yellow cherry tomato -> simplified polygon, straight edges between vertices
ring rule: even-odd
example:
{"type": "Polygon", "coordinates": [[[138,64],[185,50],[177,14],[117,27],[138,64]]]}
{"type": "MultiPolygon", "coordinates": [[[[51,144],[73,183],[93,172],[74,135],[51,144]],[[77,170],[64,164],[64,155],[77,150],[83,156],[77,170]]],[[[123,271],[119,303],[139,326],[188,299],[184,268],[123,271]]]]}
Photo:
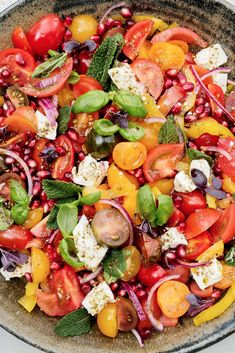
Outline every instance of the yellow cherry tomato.
{"type": "Polygon", "coordinates": [[[150,15],[134,15],[133,18],[134,21],[137,22],[143,21],[145,20],[149,20],[153,21],[153,26],[149,35],[151,37],[156,31],[157,30],[162,31],[167,29],[168,28],[168,24],[162,20],[158,18],[154,17],[150,15]]]}
{"type": "Polygon", "coordinates": [[[35,209],[30,210],[27,218],[24,224],[23,223],[23,227],[27,229],[31,229],[32,228],[42,220],[43,216],[43,208],[40,207],[35,209]]]}
{"type": "Polygon", "coordinates": [[[83,42],[87,40],[92,36],[96,34],[96,32],[98,24],[97,20],[92,16],[90,15],[79,15],[74,17],[73,18],[72,23],[69,28],[71,30],[72,34],[72,39],[81,42],[83,42]]]}
{"type": "Polygon", "coordinates": [[[50,263],[48,258],[45,252],[44,252],[40,249],[33,247],[32,248],[31,254],[32,256],[31,260],[32,262],[32,274],[33,282],[41,282],[45,280],[49,274],[50,272],[50,263]]]}
{"type": "Polygon", "coordinates": [[[128,213],[132,219],[134,219],[137,213],[137,190],[134,190],[130,192],[125,196],[124,197],[123,202],[123,206],[128,213]]]}
{"type": "Polygon", "coordinates": [[[70,105],[71,103],[75,98],[74,99],[74,94],[70,84],[66,84],[58,93],[58,103],[60,107],[62,107],[66,105],[70,105]]]}
{"type": "Polygon", "coordinates": [[[179,70],[183,67],[185,60],[185,55],[183,51],[179,46],[165,42],[156,42],[151,48],[149,52],[149,56],[151,60],[152,60],[157,64],[158,64],[163,71],[165,71],[172,68],[179,69],[179,70]]]}
{"type": "Polygon", "coordinates": [[[205,117],[191,124],[189,128],[185,130],[188,138],[196,139],[197,138],[201,135],[205,133],[208,133],[212,135],[216,135],[222,137],[228,137],[235,138],[232,132],[226,127],[219,123],[214,119],[210,117],[205,117]]]}
{"type": "Polygon", "coordinates": [[[143,138],[139,140],[147,149],[148,151],[150,150],[157,145],[158,141],[158,134],[160,129],[162,125],[161,123],[155,123],[153,124],[147,123],[143,121],[138,121],[138,123],[137,124],[141,126],[145,129],[145,134],[143,138]]]}
{"type": "Polygon", "coordinates": [[[146,93],[142,96],[142,100],[145,107],[147,111],[147,118],[150,117],[159,117],[163,118],[164,116],[160,111],[153,97],[147,93],[146,93]]]}
{"type": "Polygon", "coordinates": [[[230,177],[225,174],[223,174],[222,185],[222,189],[226,192],[231,193],[229,194],[234,194],[235,192],[235,182],[232,181],[231,177],[230,177]]]}
{"type": "Polygon", "coordinates": [[[109,186],[114,192],[119,190],[123,194],[118,196],[122,196],[127,194],[131,192],[139,187],[139,185],[135,177],[122,170],[119,169],[115,164],[116,163],[112,163],[108,170],[107,177],[108,184],[109,186]]]}
{"type": "Polygon", "coordinates": [[[128,246],[123,249],[123,251],[126,261],[126,272],[125,270],[124,275],[122,278],[123,281],[129,281],[136,276],[140,268],[141,262],[141,257],[140,253],[135,246],[128,246]]]}
{"type": "Polygon", "coordinates": [[[143,44],[138,53],[138,58],[143,58],[148,59],[149,57],[149,53],[150,49],[152,46],[151,42],[146,40],[143,44]]]}
{"type": "Polygon", "coordinates": [[[185,52],[183,53],[187,53],[189,51],[189,47],[187,43],[185,41],[179,40],[171,40],[167,42],[178,46],[185,52]]]}
{"type": "Polygon", "coordinates": [[[169,179],[165,178],[160,180],[149,184],[151,188],[156,187],[159,189],[160,193],[165,194],[171,194],[172,191],[174,187],[174,179],[169,179]]]}
{"type": "Polygon", "coordinates": [[[146,159],[147,155],[147,150],[145,146],[141,143],[139,142],[121,142],[116,145],[114,149],[112,154],[114,162],[118,165],[117,166],[125,170],[133,170],[142,166],[146,159]]]}
{"type": "Polygon", "coordinates": [[[157,186],[153,186],[155,187],[151,187],[153,188],[151,189],[155,199],[157,199],[158,196],[162,194],[161,193],[157,186]]]}
{"type": "Polygon", "coordinates": [[[117,336],[118,332],[117,315],[117,308],[116,303],[108,303],[101,311],[97,316],[97,325],[102,334],[108,337],[109,337],[113,338],[117,336]]]}

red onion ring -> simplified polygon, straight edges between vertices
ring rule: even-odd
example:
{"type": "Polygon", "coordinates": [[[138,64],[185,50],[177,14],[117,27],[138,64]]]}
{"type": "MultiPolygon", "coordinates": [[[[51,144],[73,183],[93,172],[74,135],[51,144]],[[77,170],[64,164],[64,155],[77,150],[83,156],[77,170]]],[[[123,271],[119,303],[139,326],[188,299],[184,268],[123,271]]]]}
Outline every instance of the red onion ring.
{"type": "Polygon", "coordinates": [[[235,81],[233,81],[229,79],[228,78],[228,83],[235,86],[235,81]]]}
{"type": "Polygon", "coordinates": [[[127,220],[129,224],[130,232],[129,245],[132,245],[133,243],[133,228],[132,221],[128,213],[121,205],[114,201],[106,199],[102,199],[98,201],[98,202],[102,204],[107,204],[115,208],[120,211],[120,212],[126,220],[127,220]]]}
{"type": "Polygon", "coordinates": [[[131,330],[134,335],[136,338],[141,348],[145,347],[144,346],[143,340],[142,339],[139,333],[136,329],[133,329],[131,330]]]}
{"type": "Polygon", "coordinates": [[[51,97],[51,100],[52,104],[56,107],[54,108],[58,108],[58,106],[59,99],[58,95],[55,95],[51,97]]]}
{"type": "Polygon", "coordinates": [[[230,161],[232,160],[232,156],[228,153],[230,152],[228,152],[222,148],[215,146],[206,146],[208,147],[203,147],[203,151],[207,151],[219,153],[221,154],[230,161]]]}
{"type": "Polygon", "coordinates": [[[32,194],[32,178],[29,169],[27,165],[19,155],[12,151],[7,150],[2,148],[0,148],[0,154],[6,155],[11,157],[15,159],[23,168],[27,178],[28,186],[28,194],[31,198],[32,194]]]}
{"type": "MultiPolygon", "coordinates": [[[[220,68],[213,69],[207,72],[207,73],[200,77],[200,78],[202,81],[211,76],[214,74],[222,72],[220,73],[228,73],[232,70],[228,67],[218,67],[220,68]]],[[[195,89],[195,93],[199,93],[198,92],[200,88],[199,84],[198,83],[195,89]]]]}
{"type": "Polygon", "coordinates": [[[152,124],[150,123],[164,123],[168,120],[166,118],[156,117],[151,117],[147,119],[144,119],[144,122],[152,124]]]}
{"type": "Polygon", "coordinates": [[[115,9],[121,7],[126,6],[126,5],[125,1],[121,1],[123,2],[120,2],[116,4],[115,4],[108,9],[103,16],[99,22],[99,24],[103,23],[107,16],[115,9]]]}
{"type": "Polygon", "coordinates": [[[56,124],[56,120],[58,116],[58,111],[55,106],[51,101],[49,98],[42,98],[38,100],[38,103],[43,109],[49,122],[52,126],[55,126],[56,124]]]}
{"type": "Polygon", "coordinates": [[[102,268],[100,265],[96,270],[96,271],[93,272],[80,280],[80,284],[83,284],[95,279],[99,274],[101,272],[102,268]]]}
{"type": "Polygon", "coordinates": [[[136,310],[140,321],[142,321],[146,320],[146,316],[143,309],[141,304],[140,304],[139,300],[129,284],[125,282],[122,281],[122,285],[127,292],[136,310]]]}
{"type": "Polygon", "coordinates": [[[176,262],[179,264],[184,267],[189,268],[195,268],[199,267],[208,266],[210,263],[210,261],[205,261],[191,262],[187,262],[178,258],[177,257],[176,262]]]}
{"type": "Polygon", "coordinates": [[[62,77],[63,76],[59,73],[55,75],[54,76],[43,79],[42,78],[39,82],[38,80],[34,86],[35,87],[41,89],[48,88],[46,87],[51,86],[59,81],[62,77]]]}

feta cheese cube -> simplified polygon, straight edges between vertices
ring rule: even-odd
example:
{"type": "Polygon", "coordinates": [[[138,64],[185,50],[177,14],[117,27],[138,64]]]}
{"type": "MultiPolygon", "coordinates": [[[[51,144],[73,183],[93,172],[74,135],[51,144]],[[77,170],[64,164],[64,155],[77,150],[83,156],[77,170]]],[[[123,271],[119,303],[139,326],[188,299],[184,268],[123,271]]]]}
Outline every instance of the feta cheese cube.
{"type": "Polygon", "coordinates": [[[83,161],[81,161],[78,167],[78,172],[76,167],[75,166],[72,170],[73,180],[74,183],[84,186],[94,186],[96,187],[100,185],[107,174],[108,169],[109,165],[108,161],[101,161],[99,162],[94,158],[90,155],[87,155],[83,161]]]}
{"type": "Polygon", "coordinates": [[[36,114],[38,125],[38,130],[37,135],[40,137],[45,138],[50,140],[54,140],[56,139],[57,129],[57,123],[54,123],[56,124],[52,126],[48,120],[46,116],[39,111],[37,109],[36,114]]]}
{"type": "Polygon", "coordinates": [[[184,171],[180,171],[180,172],[176,174],[174,181],[174,187],[175,191],[182,192],[190,192],[196,189],[196,185],[193,182],[189,175],[187,175],[184,171]]]}
{"type": "Polygon", "coordinates": [[[227,61],[227,56],[220,44],[215,44],[201,50],[196,54],[195,59],[196,64],[205,68],[209,70],[216,68],[226,63],[227,61]]]}
{"type": "Polygon", "coordinates": [[[173,249],[177,247],[179,245],[187,245],[188,243],[183,233],[179,232],[177,228],[176,227],[172,227],[167,230],[167,232],[160,236],[160,239],[162,251],[165,251],[169,249],[173,249]]]}
{"type": "Polygon", "coordinates": [[[95,271],[107,252],[108,248],[106,245],[99,245],[93,233],[87,217],[83,215],[75,228],[74,227],[73,233],[75,246],[77,251],[77,255],[80,261],[84,261],[85,265],[88,270],[95,271]]]}
{"type": "Polygon", "coordinates": [[[222,271],[222,266],[220,262],[215,258],[213,260],[212,258],[210,265],[207,266],[203,266],[191,269],[191,273],[194,279],[201,290],[203,290],[212,285],[218,282],[223,278],[222,271]]]}
{"type": "Polygon", "coordinates": [[[24,276],[27,272],[31,273],[31,263],[30,258],[26,263],[21,266],[16,266],[15,270],[12,272],[7,271],[2,269],[1,267],[0,272],[4,277],[7,282],[8,281],[12,278],[20,278],[24,276]]]}
{"type": "Polygon", "coordinates": [[[82,304],[89,313],[93,316],[98,314],[105,306],[108,302],[115,302],[114,296],[113,293],[108,285],[105,281],[102,281],[98,286],[93,288],[87,295],[83,301],[82,304]]]}
{"type": "Polygon", "coordinates": [[[222,88],[223,92],[226,93],[227,89],[228,74],[226,73],[217,73],[212,76],[213,78],[214,83],[218,85],[222,88]]]}
{"type": "Polygon", "coordinates": [[[196,159],[192,160],[191,164],[190,165],[190,176],[191,174],[192,169],[196,169],[201,171],[206,176],[207,180],[209,180],[211,173],[211,169],[209,164],[206,159],[202,159],[204,158],[200,159],[196,159]]]}

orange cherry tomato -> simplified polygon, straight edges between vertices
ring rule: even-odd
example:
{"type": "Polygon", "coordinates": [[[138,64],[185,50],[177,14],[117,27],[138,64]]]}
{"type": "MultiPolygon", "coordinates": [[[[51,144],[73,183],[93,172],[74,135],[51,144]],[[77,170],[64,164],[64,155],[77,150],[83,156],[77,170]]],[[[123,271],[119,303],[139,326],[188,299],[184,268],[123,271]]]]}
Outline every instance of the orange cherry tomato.
{"type": "Polygon", "coordinates": [[[182,49],[184,53],[187,53],[189,51],[189,47],[187,43],[185,41],[181,40],[172,40],[167,42],[178,46],[182,49]]]}
{"type": "Polygon", "coordinates": [[[149,124],[143,121],[138,121],[138,125],[142,126],[145,130],[145,134],[143,138],[138,141],[139,142],[141,142],[146,147],[148,151],[150,150],[157,145],[158,141],[158,133],[162,125],[163,124],[158,123],[154,124],[149,124]]]}
{"type": "Polygon", "coordinates": [[[147,150],[145,146],[141,143],[139,142],[121,142],[116,145],[114,149],[112,154],[114,162],[121,168],[125,170],[133,170],[140,167],[145,162],[147,155],[147,150]]]}
{"type": "Polygon", "coordinates": [[[62,107],[66,105],[70,105],[71,103],[75,98],[73,91],[70,84],[65,84],[65,85],[58,93],[58,103],[60,107],[62,107]]]}
{"type": "Polygon", "coordinates": [[[91,37],[92,36],[96,34],[98,23],[95,17],[92,16],[87,14],[88,15],[78,15],[73,17],[72,23],[69,27],[72,33],[72,39],[81,42],[83,42],[90,39],[91,37]]]}
{"type": "Polygon", "coordinates": [[[231,286],[231,285],[235,279],[235,267],[233,266],[229,266],[223,263],[222,264],[222,273],[223,277],[222,280],[221,280],[215,284],[214,283],[214,287],[218,288],[219,289],[226,289],[231,286]]]}
{"type": "Polygon", "coordinates": [[[140,253],[135,246],[128,246],[123,249],[123,250],[126,261],[126,269],[122,278],[123,281],[129,281],[136,276],[140,268],[141,262],[141,257],[140,253]]]}
{"type": "Polygon", "coordinates": [[[43,208],[41,207],[38,208],[30,210],[27,218],[23,226],[26,229],[30,229],[32,228],[42,220],[43,216],[43,208]]]}
{"type": "Polygon", "coordinates": [[[161,42],[154,44],[151,48],[149,52],[149,56],[151,60],[152,60],[158,65],[159,65],[163,72],[164,71],[173,68],[180,70],[183,66],[185,61],[185,56],[183,50],[178,46],[170,43],[164,42],[161,42]]]}
{"type": "Polygon", "coordinates": [[[5,121],[5,125],[8,126],[9,131],[20,133],[24,132],[24,133],[28,132],[31,133],[35,133],[37,132],[37,128],[35,126],[31,121],[24,117],[20,115],[18,115],[14,113],[6,118],[5,121]]]}
{"type": "Polygon", "coordinates": [[[108,337],[109,337],[113,338],[117,336],[118,332],[117,315],[117,307],[116,303],[108,303],[101,311],[97,316],[97,325],[102,334],[108,337]]]}
{"type": "Polygon", "coordinates": [[[116,191],[120,190],[120,192],[123,192],[123,196],[124,195],[128,194],[134,190],[139,187],[139,185],[136,179],[133,175],[129,175],[128,173],[124,171],[119,169],[115,164],[116,163],[112,163],[109,168],[107,176],[108,184],[110,188],[116,191]]]}

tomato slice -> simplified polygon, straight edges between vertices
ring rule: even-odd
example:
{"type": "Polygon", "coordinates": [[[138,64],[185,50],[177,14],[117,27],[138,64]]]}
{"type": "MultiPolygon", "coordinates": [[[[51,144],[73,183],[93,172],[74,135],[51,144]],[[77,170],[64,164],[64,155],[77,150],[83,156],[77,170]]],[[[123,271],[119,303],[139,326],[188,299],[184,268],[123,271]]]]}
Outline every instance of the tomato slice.
{"type": "Polygon", "coordinates": [[[26,94],[30,96],[42,98],[43,97],[48,97],[54,95],[59,91],[62,89],[71,73],[73,66],[73,62],[72,58],[69,58],[65,64],[61,68],[54,71],[51,74],[49,78],[41,79],[31,79],[27,84],[20,88],[26,94]],[[40,87],[45,87],[43,88],[38,88],[40,87]]]}
{"type": "Polygon", "coordinates": [[[73,89],[74,97],[77,98],[81,95],[89,91],[94,90],[103,90],[103,88],[101,84],[95,79],[92,77],[91,77],[84,75],[80,75],[80,78],[78,83],[74,85],[73,84],[73,89]]]}
{"type": "Polygon", "coordinates": [[[52,170],[51,174],[54,179],[60,179],[60,180],[64,178],[65,174],[71,172],[72,168],[74,165],[74,150],[73,146],[71,142],[65,135],[61,135],[56,139],[55,144],[55,145],[59,147],[59,146],[64,148],[66,152],[66,154],[67,155],[58,157],[54,163],[53,162],[52,170]]]}
{"type": "Polygon", "coordinates": [[[175,227],[179,225],[179,223],[183,222],[185,220],[185,216],[178,208],[174,207],[174,209],[173,213],[170,218],[169,218],[167,222],[167,226],[171,227],[175,227]]]}
{"type": "Polygon", "coordinates": [[[141,265],[139,271],[137,275],[140,282],[144,284],[146,286],[151,288],[157,281],[166,275],[166,271],[159,265],[155,263],[155,264],[148,265],[146,266],[142,264],[141,265]]]}
{"type": "Polygon", "coordinates": [[[199,297],[204,298],[210,298],[213,292],[213,286],[210,286],[203,290],[202,291],[194,280],[190,285],[190,289],[193,294],[199,297]]]}
{"type": "Polygon", "coordinates": [[[155,35],[154,36],[151,41],[153,44],[159,42],[167,42],[171,40],[181,40],[187,43],[197,45],[203,48],[207,47],[208,43],[201,38],[198,34],[187,28],[181,27],[175,27],[173,28],[167,29],[155,35]]]}
{"type": "Polygon", "coordinates": [[[128,30],[124,37],[125,43],[126,43],[123,48],[123,52],[129,59],[134,60],[138,53],[141,47],[148,36],[149,35],[154,23],[150,20],[146,20],[138,22],[128,30]]]}
{"type": "Polygon", "coordinates": [[[27,244],[33,237],[32,233],[21,226],[15,225],[10,226],[7,230],[3,231],[0,232],[0,246],[6,247],[6,248],[14,250],[24,250],[27,244]]]}
{"type": "Polygon", "coordinates": [[[131,65],[131,67],[137,77],[141,83],[143,83],[146,88],[150,94],[154,97],[155,101],[159,97],[161,93],[163,88],[164,82],[163,74],[159,66],[150,60],[146,59],[135,59],[135,60],[131,65]]]}
{"type": "Polygon", "coordinates": [[[49,216],[49,215],[45,217],[37,224],[30,230],[32,234],[36,237],[41,238],[45,238],[49,236],[51,232],[51,230],[47,228],[47,223],[49,216]]]}
{"type": "MultiPolygon", "coordinates": [[[[225,95],[221,87],[215,84],[209,84],[208,87],[208,89],[213,96],[224,106],[225,104],[225,95]]],[[[220,111],[220,109],[216,103],[210,98],[210,104],[212,111],[213,114],[218,111],[220,111]]]]}
{"type": "Polygon", "coordinates": [[[193,238],[209,229],[220,217],[221,213],[218,210],[210,208],[205,208],[207,209],[201,209],[193,213],[186,219],[185,226],[185,230],[184,232],[187,239],[189,239],[193,238]]]}
{"type": "Polygon", "coordinates": [[[4,78],[4,81],[11,85],[17,84],[21,85],[25,84],[29,80],[32,73],[36,65],[35,61],[32,55],[28,52],[24,50],[17,48],[8,48],[0,51],[0,73],[5,67],[9,70],[11,74],[8,78],[4,78]],[[21,59],[23,64],[19,64],[21,59]]]}
{"type": "Polygon", "coordinates": [[[48,141],[49,140],[45,139],[41,138],[42,139],[37,140],[33,150],[33,159],[36,161],[38,170],[43,169],[44,166],[47,166],[45,159],[43,159],[40,155],[43,151],[45,148],[48,141]]]}
{"type": "Polygon", "coordinates": [[[34,56],[34,53],[31,47],[23,30],[21,26],[18,26],[13,30],[12,35],[12,41],[15,48],[23,49],[24,50],[28,52],[32,55],[34,56]]]}
{"type": "Polygon", "coordinates": [[[181,276],[176,280],[178,281],[186,284],[189,280],[190,276],[190,269],[186,267],[180,266],[182,265],[177,265],[175,268],[171,269],[167,269],[166,271],[166,275],[169,276],[173,275],[177,275],[181,276]]]}
{"type": "Polygon", "coordinates": [[[209,232],[206,231],[202,233],[193,238],[188,240],[188,244],[186,248],[186,255],[183,257],[187,260],[196,260],[199,255],[200,255],[209,248],[212,244],[212,240],[211,236],[209,232]]]}
{"type": "Polygon", "coordinates": [[[230,160],[227,159],[224,155],[220,154],[219,154],[218,158],[218,162],[219,166],[226,175],[232,178],[233,181],[235,181],[235,140],[231,138],[227,137],[229,138],[222,139],[224,138],[220,138],[218,142],[218,147],[223,149],[229,153],[232,159],[230,160]]]}
{"type": "Polygon", "coordinates": [[[5,119],[5,125],[7,125],[9,130],[14,132],[21,133],[25,133],[29,132],[32,133],[36,133],[38,124],[37,123],[37,118],[35,112],[32,107],[28,106],[24,106],[26,107],[21,107],[17,108],[13,114],[9,116],[5,119]]]}
{"type": "Polygon", "coordinates": [[[222,239],[224,243],[226,243],[232,240],[235,236],[234,217],[235,219],[235,203],[231,203],[225,210],[223,210],[220,217],[214,224],[211,228],[210,231],[212,235],[214,243],[222,239]]]}
{"type": "Polygon", "coordinates": [[[201,191],[197,190],[188,193],[176,192],[174,194],[174,198],[178,197],[182,198],[182,203],[181,201],[180,205],[176,207],[187,217],[188,216],[192,213],[199,209],[203,209],[207,207],[207,203],[205,198],[201,191]]]}
{"type": "Polygon", "coordinates": [[[175,85],[166,90],[162,96],[160,98],[157,103],[157,104],[159,107],[161,113],[165,116],[169,113],[173,106],[183,98],[186,94],[185,92],[180,85],[175,85]]]}
{"type": "Polygon", "coordinates": [[[158,145],[149,151],[147,158],[143,165],[143,171],[146,178],[149,182],[153,182],[167,177],[171,177],[174,173],[174,171],[177,161],[181,159],[183,154],[184,148],[184,143],[180,144],[164,144],[158,145]]]}

